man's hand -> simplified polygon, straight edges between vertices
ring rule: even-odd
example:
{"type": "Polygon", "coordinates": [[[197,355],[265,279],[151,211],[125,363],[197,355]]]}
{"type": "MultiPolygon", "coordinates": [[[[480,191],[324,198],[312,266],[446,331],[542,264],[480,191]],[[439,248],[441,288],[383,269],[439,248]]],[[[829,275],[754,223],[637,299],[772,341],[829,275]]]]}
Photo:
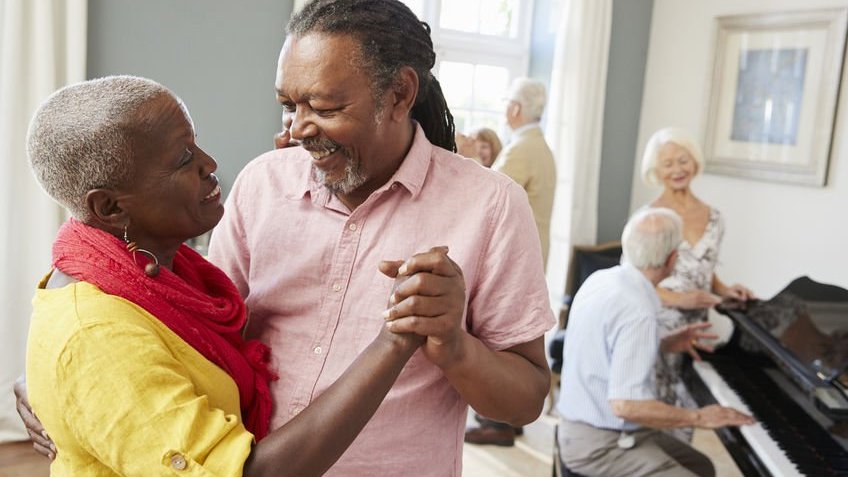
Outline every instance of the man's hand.
{"type": "Polygon", "coordinates": [[[660,346],[661,351],[668,353],[685,352],[689,353],[691,357],[697,361],[701,359],[696,349],[711,352],[715,351],[713,347],[700,342],[699,339],[718,339],[717,335],[710,333],[705,333],[702,331],[712,325],[707,322],[700,322],[681,327],[662,338],[660,346]]]}
{"type": "Polygon", "coordinates": [[[447,247],[434,247],[428,252],[415,255],[399,267],[398,276],[401,280],[389,301],[391,307],[384,312],[387,328],[394,333],[412,333],[428,337],[423,349],[426,356],[439,367],[444,368],[461,359],[463,352],[463,339],[464,331],[461,326],[465,308],[465,281],[460,267],[449,258],[447,247]]]}
{"type": "Polygon", "coordinates": [[[34,449],[41,454],[46,456],[52,460],[56,458],[56,448],[53,442],[49,438],[41,423],[34,414],[28,402],[26,383],[24,375],[15,382],[14,391],[16,398],[16,408],[32,440],[34,449]]]}
{"type": "Polygon", "coordinates": [[[694,425],[701,428],[712,429],[728,426],[733,426],[750,425],[755,423],[753,417],[738,411],[732,408],[715,405],[710,405],[697,410],[694,425]]]}

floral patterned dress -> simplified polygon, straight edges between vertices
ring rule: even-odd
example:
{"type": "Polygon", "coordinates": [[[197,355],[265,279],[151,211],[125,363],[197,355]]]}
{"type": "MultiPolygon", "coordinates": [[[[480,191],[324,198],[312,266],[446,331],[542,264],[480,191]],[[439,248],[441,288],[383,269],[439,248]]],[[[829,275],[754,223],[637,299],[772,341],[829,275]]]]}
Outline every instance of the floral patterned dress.
{"type": "MultiPolygon", "coordinates": [[[[678,257],[673,274],[661,282],[659,286],[675,292],[684,292],[698,289],[711,292],[713,276],[718,260],[719,251],[724,232],[724,224],[720,213],[716,208],[711,208],[707,225],[703,234],[699,241],[693,245],[684,240],[678,248],[678,257]]],[[[682,407],[693,408],[698,407],[681,380],[682,353],[660,353],[655,366],[658,399],[669,404],[682,407]]],[[[707,320],[708,309],[691,310],[663,307],[658,317],[660,334],[663,337],[671,331],[688,324],[707,320]]],[[[690,442],[693,430],[687,428],[671,431],[674,436],[690,442]]]]}

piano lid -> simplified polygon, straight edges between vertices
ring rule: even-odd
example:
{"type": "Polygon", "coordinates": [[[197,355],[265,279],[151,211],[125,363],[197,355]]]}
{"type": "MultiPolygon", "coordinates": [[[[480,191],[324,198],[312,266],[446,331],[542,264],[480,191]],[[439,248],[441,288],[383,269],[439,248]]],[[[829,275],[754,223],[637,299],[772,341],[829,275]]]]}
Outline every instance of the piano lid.
{"type": "Polygon", "coordinates": [[[775,296],[767,301],[753,301],[745,304],[724,303],[720,310],[732,318],[743,332],[739,339],[739,345],[747,351],[767,354],[797,383],[814,398],[818,407],[833,417],[843,419],[848,417],[848,290],[836,286],[818,283],[805,276],[795,280],[775,296]]]}

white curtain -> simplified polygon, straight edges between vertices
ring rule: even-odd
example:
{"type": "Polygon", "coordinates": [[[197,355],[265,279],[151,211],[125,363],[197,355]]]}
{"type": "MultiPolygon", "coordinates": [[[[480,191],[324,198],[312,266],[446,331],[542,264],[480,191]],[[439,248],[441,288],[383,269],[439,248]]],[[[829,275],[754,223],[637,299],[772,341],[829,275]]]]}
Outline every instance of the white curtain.
{"type": "Polygon", "coordinates": [[[0,120],[0,308],[0,410],[0,442],[27,439],[15,411],[12,387],[16,378],[23,373],[26,341],[33,291],[38,279],[49,270],[51,244],[56,231],[63,218],[63,211],[41,190],[30,171],[25,152],[25,135],[30,118],[41,101],[61,86],[85,79],[87,0],[0,0],[0,120]]]}
{"type": "Polygon", "coordinates": [[[555,47],[546,130],[546,135],[556,158],[558,180],[551,229],[551,249],[548,267],[548,286],[556,300],[563,293],[570,250],[573,245],[595,244],[597,229],[598,189],[601,155],[603,117],[613,4],[613,0],[563,0],[555,47]]]}

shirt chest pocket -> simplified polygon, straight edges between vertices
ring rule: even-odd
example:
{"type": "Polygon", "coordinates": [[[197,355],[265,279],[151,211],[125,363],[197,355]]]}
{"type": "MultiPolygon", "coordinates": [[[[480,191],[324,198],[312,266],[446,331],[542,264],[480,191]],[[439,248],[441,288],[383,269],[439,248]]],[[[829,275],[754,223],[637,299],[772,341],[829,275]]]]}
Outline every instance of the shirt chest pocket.
{"type": "MultiPolygon", "coordinates": [[[[383,304],[378,308],[375,304],[371,309],[364,312],[357,306],[352,307],[360,310],[357,326],[354,334],[357,353],[361,353],[379,335],[381,328],[385,325],[385,321],[381,314],[385,309],[389,308],[389,299],[394,287],[394,280],[381,274],[373,279],[367,292],[368,298],[360,297],[365,302],[383,304]]],[[[419,349],[406,364],[405,369],[415,367],[423,361],[428,361],[419,349]]],[[[357,300],[357,297],[349,297],[353,300],[357,300]]]]}

